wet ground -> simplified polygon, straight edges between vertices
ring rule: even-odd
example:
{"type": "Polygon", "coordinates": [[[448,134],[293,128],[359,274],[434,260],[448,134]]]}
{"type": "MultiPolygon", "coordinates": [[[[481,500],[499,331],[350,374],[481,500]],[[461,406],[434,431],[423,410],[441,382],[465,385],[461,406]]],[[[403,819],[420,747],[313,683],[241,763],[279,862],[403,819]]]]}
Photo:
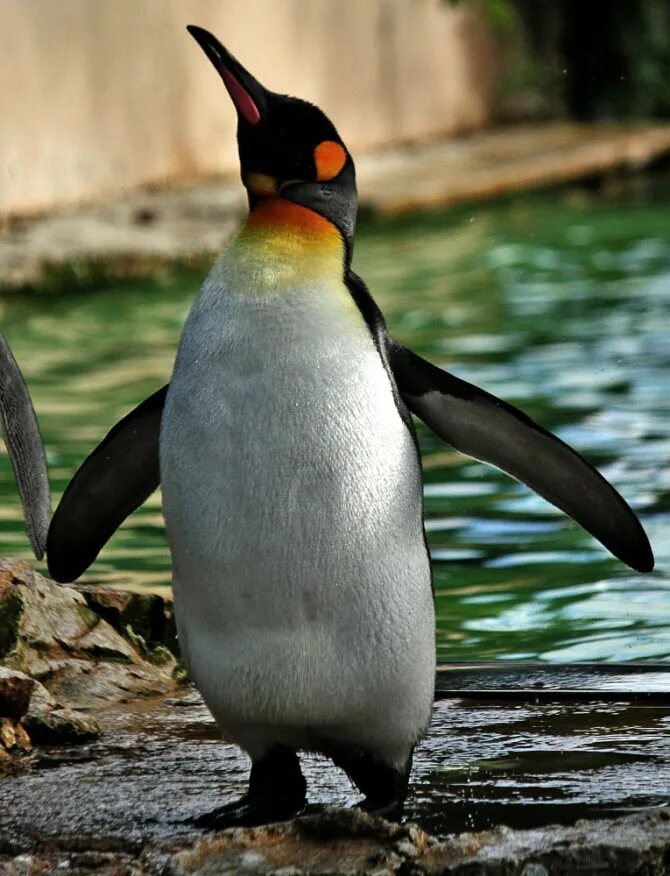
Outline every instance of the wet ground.
{"type": "MultiPolygon", "coordinates": [[[[447,698],[437,701],[429,736],[417,749],[406,815],[437,836],[467,830],[479,830],[501,824],[522,828],[573,822],[578,818],[611,816],[670,804],[670,707],[659,691],[669,689],[669,673],[653,667],[647,672],[612,676],[603,684],[602,676],[586,667],[556,675],[523,701],[506,701],[499,692],[523,688],[509,673],[495,680],[486,672],[459,669],[441,673],[437,686],[447,698]],[[552,702],[551,687],[567,689],[570,684],[591,692],[591,700],[552,702]],[[468,686],[475,690],[488,686],[487,698],[472,692],[469,698],[451,698],[447,691],[468,686]],[[650,695],[647,701],[625,702],[630,692],[650,695]],[[594,688],[603,687],[600,699],[594,688]]],[[[245,787],[249,763],[234,745],[223,742],[208,712],[193,690],[173,700],[148,702],[102,718],[109,728],[100,741],[84,747],[40,750],[27,772],[3,779],[0,801],[0,849],[10,841],[14,849],[29,846],[31,837],[96,835],[121,839],[126,843],[195,833],[189,820],[240,795],[245,787]]],[[[344,775],[320,757],[303,757],[311,804],[353,804],[359,797],[344,775]]]]}

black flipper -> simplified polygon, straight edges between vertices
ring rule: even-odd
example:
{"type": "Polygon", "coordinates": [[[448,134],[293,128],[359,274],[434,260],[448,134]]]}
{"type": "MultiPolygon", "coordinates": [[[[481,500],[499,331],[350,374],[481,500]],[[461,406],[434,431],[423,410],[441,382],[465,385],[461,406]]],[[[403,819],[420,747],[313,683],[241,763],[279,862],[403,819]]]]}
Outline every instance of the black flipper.
{"type": "Polygon", "coordinates": [[[51,512],[51,507],[47,467],[44,447],[28,390],[16,361],[4,337],[0,332],[0,420],[2,432],[13,469],[23,509],[27,532],[36,558],[41,559],[44,555],[51,512]]]}
{"type": "Polygon", "coordinates": [[[166,385],[144,401],[116,425],[83,463],[69,484],[52,519],[47,538],[47,557],[50,574],[58,582],[70,582],[79,577],[93,562],[104,545],[127,516],[139,507],[159,485],[159,437],[162,412],[168,387],[166,385]]]}
{"type": "Polygon", "coordinates": [[[517,408],[429,363],[389,337],[387,349],[390,363],[401,395],[408,407],[440,437],[465,454],[495,466],[522,482],[570,516],[604,545],[612,554],[637,571],[648,572],[653,569],[654,559],[648,539],[637,517],[616,490],[588,463],[565,443],[545,430],[517,408]]]}

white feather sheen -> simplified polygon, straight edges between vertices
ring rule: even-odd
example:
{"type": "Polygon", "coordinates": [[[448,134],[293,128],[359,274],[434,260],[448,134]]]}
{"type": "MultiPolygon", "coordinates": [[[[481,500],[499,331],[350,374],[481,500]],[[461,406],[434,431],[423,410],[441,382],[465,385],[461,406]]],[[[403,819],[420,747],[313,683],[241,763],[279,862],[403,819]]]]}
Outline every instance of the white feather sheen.
{"type": "Polygon", "coordinates": [[[304,283],[282,266],[250,269],[244,254],[233,246],[226,251],[206,282],[185,326],[163,417],[161,441],[161,474],[164,509],[173,561],[174,593],[180,644],[190,672],[220,726],[255,758],[276,742],[315,750],[329,740],[362,746],[389,763],[400,765],[427,727],[434,689],[434,617],[429,564],[423,539],[421,473],[414,444],[397,411],[387,375],[367,329],[341,278],[321,270],[304,283]]]}

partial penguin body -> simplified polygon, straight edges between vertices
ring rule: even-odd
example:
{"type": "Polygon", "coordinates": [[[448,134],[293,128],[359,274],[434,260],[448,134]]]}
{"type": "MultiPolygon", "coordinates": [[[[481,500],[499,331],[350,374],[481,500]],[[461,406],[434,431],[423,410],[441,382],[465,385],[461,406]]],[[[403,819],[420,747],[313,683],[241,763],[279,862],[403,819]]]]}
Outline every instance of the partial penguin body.
{"type": "Polygon", "coordinates": [[[368,328],[343,279],[342,238],[302,208],[290,208],[278,201],[257,211],[239,237],[228,246],[208,278],[186,322],[164,411],[161,438],[161,470],[164,510],[172,555],[176,611],[181,648],[192,676],[221,727],[256,759],[276,744],[317,750],[330,740],[360,746],[387,763],[403,764],[428,724],[434,684],[434,616],[429,563],[423,534],[421,473],[415,442],[399,411],[391,381],[368,328]]]}

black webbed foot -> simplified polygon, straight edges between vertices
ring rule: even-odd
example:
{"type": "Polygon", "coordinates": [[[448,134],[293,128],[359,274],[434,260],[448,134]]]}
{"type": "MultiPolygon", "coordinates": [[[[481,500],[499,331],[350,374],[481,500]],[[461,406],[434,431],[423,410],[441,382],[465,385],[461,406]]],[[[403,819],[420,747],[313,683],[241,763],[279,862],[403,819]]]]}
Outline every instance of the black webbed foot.
{"type": "Polygon", "coordinates": [[[292,749],[277,745],[262,758],[253,762],[250,777],[249,792],[239,799],[200,816],[193,821],[194,826],[205,829],[221,829],[238,826],[255,826],[288,819],[299,813],[305,807],[306,793],[306,784],[301,772],[297,755],[292,749]]]}
{"type": "Polygon", "coordinates": [[[363,750],[350,750],[341,749],[330,752],[335,764],[344,770],[352,781],[366,797],[356,806],[369,814],[392,820],[399,820],[402,815],[408,784],[412,761],[411,750],[406,761],[402,768],[384,763],[363,750]]]}
{"type": "Polygon", "coordinates": [[[386,800],[381,800],[367,796],[355,806],[368,814],[391,821],[399,821],[402,817],[405,799],[404,796],[396,799],[386,800]]]}
{"type": "Polygon", "coordinates": [[[238,799],[215,809],[196,818],[192,823],[199,828],[209,830],[220,830],[231,827],[246,827],[257,826],[279,821],[284,821],[298,814],[304,806],[304,800],[297,807],[295,801],[281,797],[264,802],[253,802],[247,794],[238,799]]]}

